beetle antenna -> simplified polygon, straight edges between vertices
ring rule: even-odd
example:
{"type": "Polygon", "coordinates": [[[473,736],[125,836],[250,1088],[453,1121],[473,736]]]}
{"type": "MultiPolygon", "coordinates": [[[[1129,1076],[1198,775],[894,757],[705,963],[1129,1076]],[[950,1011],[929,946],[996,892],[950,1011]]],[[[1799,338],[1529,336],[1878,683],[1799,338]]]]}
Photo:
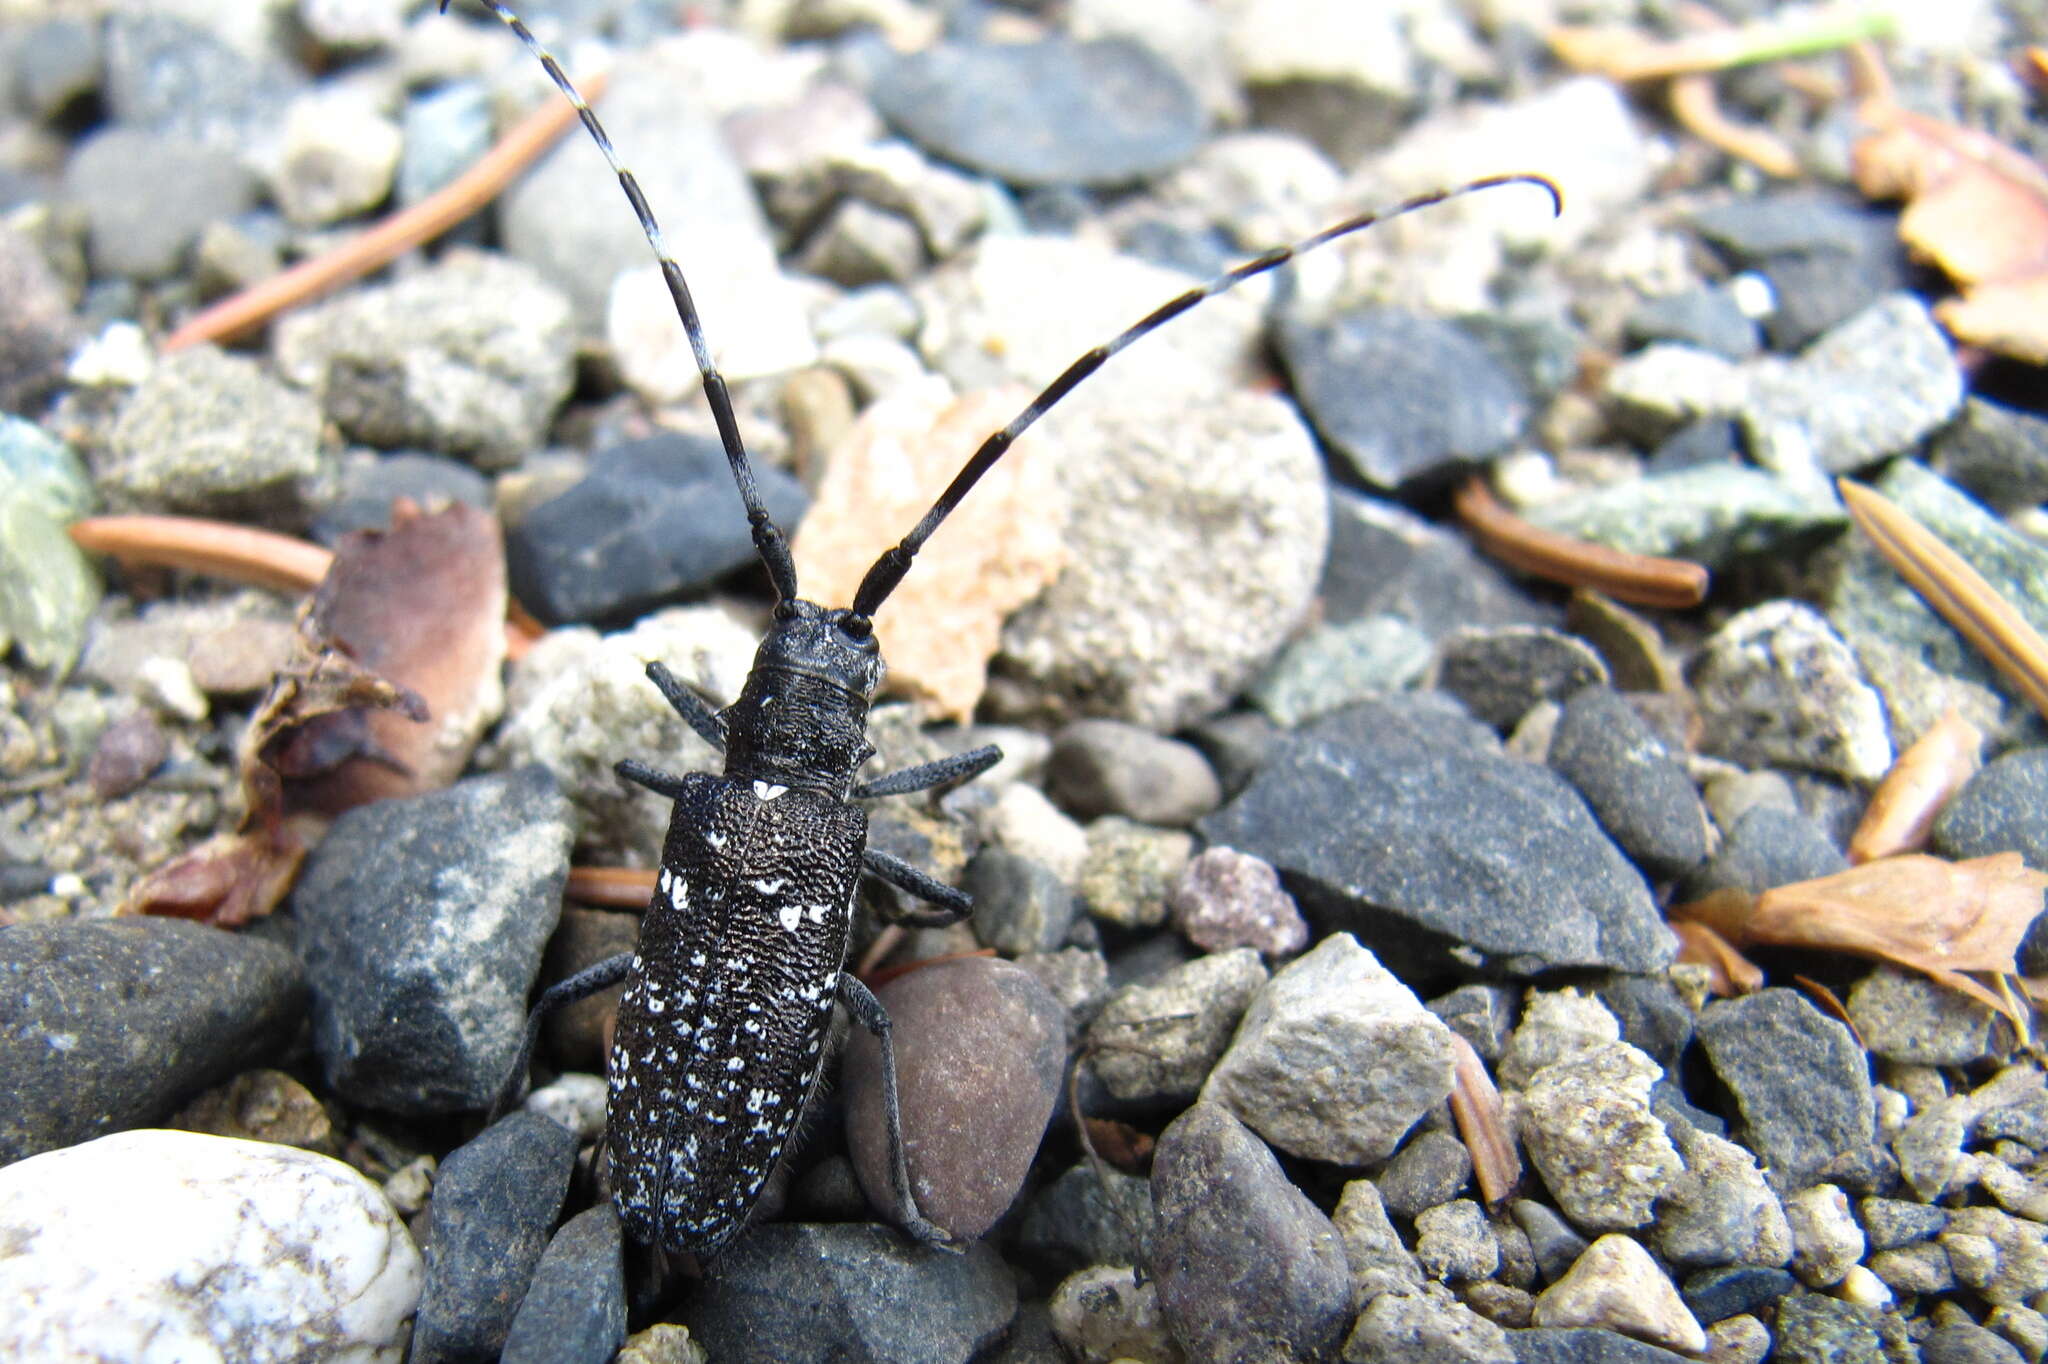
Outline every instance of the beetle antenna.
{"type": "Polygon", "coordinates": [[[1511,184],[1535,185],[1549,192],[1554,215],[1562,211],[1562,193],[1552,181],[1537,174],[1494,175],[1406,200],[1386,210],[1361,214],[1336,224],[1291,245],[1271,249],[1171,299],[1104,344],[1096,346],[1075,360],[1004,427],[987,437],[909,534],[879,557],[865,575],[853,600],[851,614],[855,621],[868,620],[905,576],[916,553],[975,485],[1022,434],[1107,361],[1125,347],[1206,300],[1317,247],[1385,221],[1475,191],[1511,184]]]}
{"type": "MultiPolygon", "coordinates": [[[[596,115],[553,54],[533,34],[523,21],[500,0],[480,0],[522,41],[570,103],[612,168],[658,261],[693,354],[728,463],[745,507],[755,549],[768,573],[780,605],[797,597],[796,572],[786,537],[765,508],[740,434],[725,381],[716,367],[691,292],[680,267],[666,247],[659,226],[633,173],[625,166],[596,115]]],[[[445,12],[451,0],[440,0],[440,11],[445,12]]]]}

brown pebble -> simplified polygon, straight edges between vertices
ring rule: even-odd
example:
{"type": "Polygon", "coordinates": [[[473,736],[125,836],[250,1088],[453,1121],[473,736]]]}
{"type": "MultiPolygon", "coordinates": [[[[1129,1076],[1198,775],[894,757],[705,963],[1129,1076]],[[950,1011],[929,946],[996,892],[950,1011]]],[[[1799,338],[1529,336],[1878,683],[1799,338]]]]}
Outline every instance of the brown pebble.
{"type": "Polygon", "coordinates": [[[169,753],[168,739],[148,712],[137,711],[111,725],[101,734],[88,767],[88,780],[96,795],[103,800],[126,795],[144,784],[163,764],[169,753]]]}

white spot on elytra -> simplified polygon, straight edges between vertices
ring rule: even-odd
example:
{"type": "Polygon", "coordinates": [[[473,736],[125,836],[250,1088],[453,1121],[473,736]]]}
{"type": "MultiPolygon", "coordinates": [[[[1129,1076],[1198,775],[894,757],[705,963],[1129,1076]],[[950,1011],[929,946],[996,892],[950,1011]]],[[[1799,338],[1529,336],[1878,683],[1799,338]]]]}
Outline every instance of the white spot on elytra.
{"type": "Polygon", "coordinates": [[[704,835],[704,842],[715,851],[723,848],[725,841],[725,837],[717,831],[707,829],[704,835]]]}
{"type": "Polygon", "coordinates": [[[826,905],[811,905],[807,912],[812,922],[816,924],[824,924],[830,909],[826,905]]]}
{"type": "Polygon", "coordinates": [[[788,787],[757,780],[753,784],[753,790],[757,798],[765,802],[774,800],[785,794],[788,787]]]}
{"type": "Polygon", "coordinates": [[[771,896],[777,894],[788,884],[784,878],[763,878],[755,880],[751,883],[754,889],[759,893],[765,896],[771,896]]]}
{"type": "Polygon", "coordinates": [[[778,910],[778,918],[783,928],[788,931],[794,933],[799,927],[803,916],[801,907],[794,905],[783,905],[778,910]]]}

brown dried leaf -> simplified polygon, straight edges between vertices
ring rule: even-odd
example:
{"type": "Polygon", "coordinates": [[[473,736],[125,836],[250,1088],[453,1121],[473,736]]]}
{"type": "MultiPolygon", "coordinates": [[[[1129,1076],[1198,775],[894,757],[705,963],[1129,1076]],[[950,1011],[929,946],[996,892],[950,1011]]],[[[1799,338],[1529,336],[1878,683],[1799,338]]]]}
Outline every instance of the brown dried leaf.
{"type": "Polygon", "coordinates": [[[1852,518],[1886,560],[1927,604],[2021,691],[2042,715],[2048,716],[2048,645],[2019,611],[1958,554],[1914,518],[1870,487],[1839,478],[1836,487],[1852,518]]]}
{"type": "Polygon", "coordinates": [[[169,914],[233,926],[269,912],[288,891],[301,860],[334,815],[372,799],[414,794],[446,784],[466,764],[471,747],[503,702],[498,673],[504,654],[505,576],[501,541],[494,517],[459,504],[429,515],[401,502],[389,533],[345,536],[332,566],[302,616],[297,658],[277,675],[242,738],[239,755],[243,815],[236,831],[215,837],[142,878],[125,899],[120,912],[169,914]]]}
{"type": "MultiPolygon", "coordinates": [[[[1003,619],[1050,584],[1064,563],[1054,461],[1034,457],[1028,439],[990,471],[923,549],[916,566],[879,613],[876,625],[893,690],[928,699],[943,716],[966,720],[986,687],[987,663],[997,651],[1003,619]]],[[[881,399],[863,412],[852,433],[838,447],[793,546],[805,596],[829,605],[848,602],[869,566],[917,522],[980,441],[1012,417],[1028,396],[1020,390],[985,392],[949,401],[926,389],[881,399]]]]}
{"type": "Polygon", "coordinates": [[[1905,110],[1887,101],[1866,101],[1862,117],[1873,129],[1853,149],[1853,171],[1859,188],[1870,197],[1907,199],[1899,224],[1900,237],[1917,252],[1941,265],[1963,291],[1963,298],[1939,306],[1939,317],[1957,339],[2036,364],[2048,364],[2048,172],[2027,156],[1983,133],[1905,110]]]}
{"type": "Polygon", "coordinates": [[[501,710],[507,592],[501,531],[493,515],[458,502],[428,514],[401,500],[388,532],[351,532],[337,545],[335,565],[314,595],[310,618],[318,636],[371,671],[417,694],[432,720],[424,725],[383,707],[367,711],[357,761],[337,767],[321,792],[306,794],[331,814],[373,800],[439,789],[460,775],[479,736],[501,710]]]}
{"type": "MultiPolygon", "coordinates": [[[[1704,966],[1710,974],[1709,989],[1717,996],[1727,997],[1755,992],[1764,986],[1764,972],[1739,952],[1704,919],[1672,919],[1670,926],[1680,939],[1679,962],[1704,966]]],[[[1732,903],[1738,897],[1746,908],[1749,897],[1736,890],[1715,892],[1715,897],[1725,897],[1732,903]]],[[[1698,904],[1684,908],[1689,911],[1699,908],[1698,904]]]]}
{"type": "Polygon", "coordinates": [[[1742,942],[1845,950],[1933,972],[1981,971],[2015,974],[2015,954],[2025,931],[2041,910],[2048,875],[2028,869],[2019,853],[2008,852],[1957,862],[1917,853],[1883,859],[1825,877],[1775,888],[1757,897],[1742,942]]]}
{"type": "Polygon", "coordinates": [[[2027,1028],[2008,1000],[1963,972],[2016,973],[2017,946],[2041,908],[2048,875],[2026,868],[2020,854],[2009,852],[1958,862],[1915,853],[1873,861],[1830,876],[1779,887],[1754,898],[1726,891],[1672,911],[1690,922],[1706,924],[1735,944],[1764,944],[1845,951],[1908,966],[2009,1016],[2024,1035],[2027,1028]]]}

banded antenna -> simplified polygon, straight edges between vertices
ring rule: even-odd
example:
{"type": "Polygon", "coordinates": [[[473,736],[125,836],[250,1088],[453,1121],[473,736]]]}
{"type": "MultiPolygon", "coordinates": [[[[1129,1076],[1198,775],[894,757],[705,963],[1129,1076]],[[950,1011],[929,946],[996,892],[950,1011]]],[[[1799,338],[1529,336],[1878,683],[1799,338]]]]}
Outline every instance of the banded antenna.
{"type": "MultiPolygon", "coordinates": [[[[855,635],[866,634],[876,611],[906,575],[918,551],[1014,441],[1119,351],[1200,303],[1325,244],[1389,220],[1476,191],[1512,184],[1537,186],[1549,193],[1553,214],[1562,214],[1562,195],[1555,183],[1539,174],[1517,173],[1488,176],[1405,200],[1389,208],[1353,216],[1290,245],[1270,249],[1165,302],[1107,342],[1080,355],[1007,424],[986,438],[910,532],[877,559],[864,576],[843,625],[855,635]]],[[[687,281],[665,244],[658,224],[633,173],[623,163],[597,117],[554,56],[501,0],[481,0],[529,49],[572,105],[617,177],[657,259],[685,331],[724,450],[745,507],[755,547],[776,591],[778,614],[797,594],[795,570],[786,537],[764,506],[736,422],[725,380],[716,368],[687,281]]],[[[439,0],[443,13],[451,0],[439,0]]]]}

